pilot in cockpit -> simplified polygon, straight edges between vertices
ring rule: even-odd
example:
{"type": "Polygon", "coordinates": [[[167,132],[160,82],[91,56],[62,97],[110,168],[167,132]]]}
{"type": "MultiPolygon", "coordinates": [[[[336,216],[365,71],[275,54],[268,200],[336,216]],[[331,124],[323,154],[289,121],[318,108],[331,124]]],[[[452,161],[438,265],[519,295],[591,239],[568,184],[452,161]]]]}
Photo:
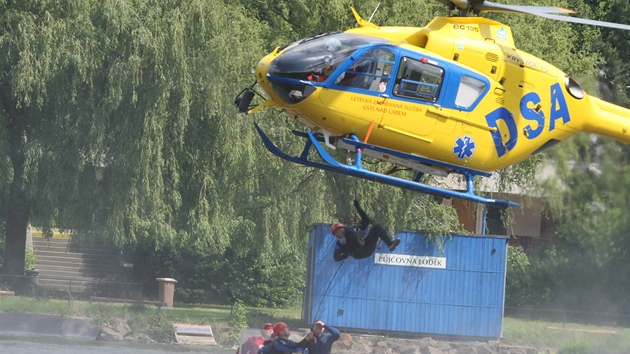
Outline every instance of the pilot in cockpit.
{"type": "Polygon", "coordinates": [[[325,52],[324,57],[323,68],[320,70],[314,70],[312,75],[307,78],[311,81],[322,82],[326,80],[334,70],[339,63],[334,63],[335,53],[342,49],[342,44],[340,40],[336,38],[329,38],[324,44],[325,52]]]}

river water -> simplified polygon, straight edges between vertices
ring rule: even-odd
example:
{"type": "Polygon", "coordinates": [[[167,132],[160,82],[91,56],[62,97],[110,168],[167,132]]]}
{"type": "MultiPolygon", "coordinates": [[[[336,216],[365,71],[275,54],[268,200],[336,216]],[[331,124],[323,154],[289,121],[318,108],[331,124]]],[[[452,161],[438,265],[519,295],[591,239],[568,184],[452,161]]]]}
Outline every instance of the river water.
{"type": "Polygon", "coordinates": [[[33,336],[0,334],[0,353],[22,354],[43,353],[81,354],[88,353],[145,354],[186,353],[234,354],[237,350],[219,348],[211,346],[203,347],[191,346],[153,344],[146,344],[123,342],[109,342],[90,340],[84,340],[68,339],[49,336],[33,336]]]}

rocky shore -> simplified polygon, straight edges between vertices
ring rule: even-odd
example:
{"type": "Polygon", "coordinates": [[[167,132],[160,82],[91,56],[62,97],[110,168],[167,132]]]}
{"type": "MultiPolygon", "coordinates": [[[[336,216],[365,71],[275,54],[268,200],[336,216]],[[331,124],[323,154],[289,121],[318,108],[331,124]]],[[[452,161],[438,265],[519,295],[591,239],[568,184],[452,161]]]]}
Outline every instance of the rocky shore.
{"type": "Polygon", "coordinates": [[[96,339],[96,340],[113,341],[121,341],[126,340],[135,342],[146,343],[151,343],[155,341],[145,334],[134,334],[128,324],[124,321],[120,321],[114,326],[105,326],[100,328],[100,332],[96,339]]]}
{"type": "MultiPolygon", "coordinates": [[[[548,352],[529,347],[508,346],[497,341],[484,342],[456,341],[449,341],[435,340],[429,337],[414,339],[391,338],[382,336],[341,333],[341,337],[333,346],[332,354],[538,354],[548,352]]],[[[94,326],[84,321],[77,319],[69,319],[57,316],[9,313],[0,313],[0,331],[16,333],[32,333],[64,337],[71,337],[109,341],[128,341],[146,343],[161,341],[144,334],[133,333],[127,323],[120,321],[112,326],[94,326]]],[[[292,339],[298,341],[306,334],[305,330],[298,330],[292,333],[292,339]]]]}
{"type": "Polygon", "coordinates": [[[404,339],[388,338],[380,336],[369,336],[342,334],[341,338],[337,341],[333,347],[332,354],[537,354],[541,352],[534,348],[509,346],[504,345],[499,342],[467,342],[445,341],[438,341],[428,337],[417,339],[404,339]]]}
{"type": "MultiPolygon", "coordinates": [[[[503,344],[498,341],[478,342],[470,341],[452,341],[438,340],[428,337],[413,339],[392,338],[379,335],[369,335],[342,333],[340,339],[333,344],[332,354],[538,354],[547,353],[550,351],[529,347],[510,346],[503,344]]],[[[301,329],[292,332],[291,339],[295,341],[300,341],[307,332],[307,329],[301,329]]],[[[258,330],[250,329],[243,332],[242,340],[252,335],[256,335],[258,330]]]]}

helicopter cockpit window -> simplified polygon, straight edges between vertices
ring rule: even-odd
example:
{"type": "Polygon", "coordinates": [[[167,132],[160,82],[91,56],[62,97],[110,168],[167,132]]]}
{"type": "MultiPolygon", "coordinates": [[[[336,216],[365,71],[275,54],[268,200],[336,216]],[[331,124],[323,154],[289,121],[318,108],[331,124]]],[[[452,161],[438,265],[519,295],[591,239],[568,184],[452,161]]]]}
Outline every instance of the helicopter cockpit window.
{"type": "Polygon", "coordinates": [[[299,102],[307,96],[304,91],[306,85],[298,81],[308,81],[316,83],[325,81],[334,70],[359,48],[367,44],[382,43],[389,43],[388,39],[372,37],[348,33],[335,33],[331,34],[320,35],[297,42],[291,44],[275,59],[270,64],[268,70],[272,87],[285,102],[290,104],[299,102]],[[273,78],[281,78],[293,80],[273,80],[273,78]]]}
{"type": "Polygon", "coordinates": [[[351,87],[361,89],[377,92],[382,92],[386,91],[394,64],[394,53],[389,50],[380,48],[376,48],[366,52],[347,70],[338,77],[335,83],[341,86],[351,87]]]}
{"type": "Polygon", "coordinates": [[[390,42],[386,39],[345,33],[336,33],[311,38],[292,44],[271,63],[268,71],[269,75],[274,76],[304,80],[321,81],[312,76],[328,76],[359,47],[372,43],[385,43],[390,42]]]}
{"type": "Polygon", "coordinates": [[[422,100],[432,102],[436,102],[439,96],[440,88],[442,84],[444,75],[444,69],[428,62],[428,60],[417,60],[407,57],[403,57],[397,76],[396,82],[394,88],[394,95],[409,98],[422,100]]]}
{"type": "Polygon", "coordinates": [[[455,100],[455,104],[461,107],[468,108],[473,105],[482,94],[486,88],[486,84],[479,80],[469,76],[464,75],[461,79],[455,100]]]}

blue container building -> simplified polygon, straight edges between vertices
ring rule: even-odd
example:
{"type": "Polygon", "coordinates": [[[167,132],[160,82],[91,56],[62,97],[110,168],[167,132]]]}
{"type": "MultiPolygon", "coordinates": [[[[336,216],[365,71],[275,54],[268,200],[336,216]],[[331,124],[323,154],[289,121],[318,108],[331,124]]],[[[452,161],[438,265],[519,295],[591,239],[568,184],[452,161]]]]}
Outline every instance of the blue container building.
{"type": "Polygon", "coordinates": [[[303,319],[312,322],[319,319],[342,330],[410,336],[415,335],[425,335],[474,338],[500,338],[502,327],[507,249],[507,237],[486,235],[455,235],[444,239],[442,251],[437,245],[428,242],[424,235],[418,232],[400,232],[395,235],[402,240],[395,252],[390,252],[385,244],[380,241],[373,257],[358,260],[351,258],[335,263],[333,256],[335,237],[331,236],[330,225],[318,224],[310,227],[308,260],[303,319]]]}

